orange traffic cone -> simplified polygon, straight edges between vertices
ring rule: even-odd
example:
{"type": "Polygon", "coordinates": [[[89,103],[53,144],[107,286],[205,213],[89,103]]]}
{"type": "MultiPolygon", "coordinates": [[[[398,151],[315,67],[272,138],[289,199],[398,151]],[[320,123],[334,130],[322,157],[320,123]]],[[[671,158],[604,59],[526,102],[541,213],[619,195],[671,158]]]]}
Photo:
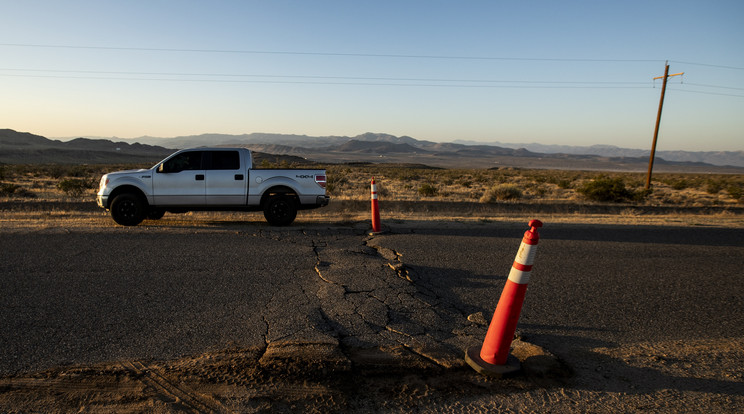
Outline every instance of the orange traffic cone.
{"type": "Polygon", "coordinates": [[[371,211],[372,215],[371,219],[372,223],[372,234],[378,234],[382,233],[380,221],[377,190],[377,186],[373,177],[371,181],[371,211]]]}
{"type": "Polygon", "coordinates": [[[537,228],[542,227],[542,221],[532,219],[529,223],[530,230],[526,231],[512,267],[484,341],[482,347],[471,347],[466,352],[465,358],[467,363],[479,373],[491,376],[502,377],[517,373],[521,368],[518,360],[509,354],[510,347],[513,339],[524,299],[539,239],[537,228]]]}

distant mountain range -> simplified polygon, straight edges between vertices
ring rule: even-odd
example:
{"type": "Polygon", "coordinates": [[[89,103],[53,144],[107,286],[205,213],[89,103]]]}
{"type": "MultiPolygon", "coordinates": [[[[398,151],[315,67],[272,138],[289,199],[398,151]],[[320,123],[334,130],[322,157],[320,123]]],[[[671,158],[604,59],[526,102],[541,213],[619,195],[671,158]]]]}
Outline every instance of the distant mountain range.
{"type": "MultiPolygon", "coordinates": [[[[379,133],[367,133],[353,137],[330,136],[316,137],[301,135],[269,134],[256,133],[239,135],[209,134],[168,138],[146,137],[127,139],[78,138],[68,141],[52,140],[36,135],[5,129],[0,131],[0,163],[64,162],[106,163],[115,162],[156,162],[177,149],[202,146],[241,146],[263,153],[297,157],[327,163],[364,162],[406,164],[421,164],[449,168],[483,168],[506,167],[599,170],[610,171],[645,171],[648,164],[649,151],[625,149],[609,146],[576,147],[533,144],[517,147],[512,144],[489,144],[466,142],[439,143],[379,133]]],[[[712,152],[658,151],[654,171],[724,172],[733,173],[744,173],[744,151],[712,152]]]]}
{"type": "Polygon", "coordinates": [[[156,162],[173,152],[172,150],[157,146],[138,143],[114,142],[109,140],[78,138],[64,142],[57,140],[51,140],[38,135],[6,129],[0,129],[0,163],[24,164],[47,163],[62,163],[66,164],[75,163],[97,164],[116,163],[133,163],[156,162]]]}
{"type": "MultiPolygon", "coordinates": [[[[469,141],[457,141],[450,143],[439,143],[417,139],[407,136],[400,137],[381,133],[367,133],[353,137],[339,136],[330,136],[316,137],[304,135],[296,135],[254,133],[238,135],[207,134],[169,138],[142,137],[125,141],[181,148],[205,145],[235,145],[260,147],[266,152],[300,155],[307,154],[324,148],[332,152],[377,154],[382,155],[395,153],[402,154],[438,154],[442,156],[486,156],[491,155],[521,157],[551,157],[565,160],[572,155],[579,155],[578,160],[588,160],[595,156],[609,160],[647,163],[651,150],[629,149],[606,145],[577,146],[531,144],[481,143],[469,141]]],[[[693,152],[689,151],[657,151],[657,162],[706,164],[721,166],[744,167],[744,151],[693,152]]]]}
{"type": "MultiPolygon", "coordinates": [[[[536,143],[528,144],[495,143],[488,144],[512,148],[524,148],[533,152],[593,155],[612,157],[650,157],[650,149],[631,149],[608,145],[577,146],[557,145],[548,145],[536,143]]],[[[744,151],[670,151],[657,151],[656,156],[668,161],[679,162],[697,162],[723,166],[735,166],[744,167],[744,151]]],[[[456,143],[469,144],[484,144],[465,141],[455,141],[456,143]]]]}
{"type": "MultiPolygon", "coordinates": [[[[484,151],[489,154],[522,156],[554,154],[571,155],[593,155],[612,158],[644,158],[648,161],[650,149],[630,149],[607,145],[579,146],[533,144],[489,143],[457,140],[450,143],[438,143],[422,140],[418,140],[408,136],[397,137],[392,135],[380,133],[367,133],[353,137],[339,136],[314,137],[305,135],[296,135],[253,133],[240,135],[208,134],[168,138],[144,137],[122,140],[132,143],[136,142],[175,148],[183,148],[204,145],[277,145],[292,148],[299,152],[300,148],[313,149],[334,146],[336,151],[363,151],[363,148],[369,153],[408,152],[426,151],[435,152],[455,151],[460,153],[482,154],[484,151]],[[365,142],[364,148],[358,144],[347,144],[351,141],[365,142]],[[377,146],[372,143],[386,143],[377,146]]],[[[719,166],[731,166],[744,167],[744,151],[657,151],[657,159],[670,162],[704,163],[719,166]]]]}

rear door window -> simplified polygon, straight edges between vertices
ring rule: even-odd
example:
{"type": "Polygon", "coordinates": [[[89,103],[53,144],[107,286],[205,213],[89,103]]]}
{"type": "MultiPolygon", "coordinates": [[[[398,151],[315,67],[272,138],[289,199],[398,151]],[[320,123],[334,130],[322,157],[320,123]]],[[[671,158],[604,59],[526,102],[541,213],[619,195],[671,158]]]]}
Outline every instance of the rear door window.
{"type": "Polygon", "coordinates": [[[211,151],[211,162],[208,169],[215,170],[236,170],[240,169],[240,159],[238,151],[211,151]]]}

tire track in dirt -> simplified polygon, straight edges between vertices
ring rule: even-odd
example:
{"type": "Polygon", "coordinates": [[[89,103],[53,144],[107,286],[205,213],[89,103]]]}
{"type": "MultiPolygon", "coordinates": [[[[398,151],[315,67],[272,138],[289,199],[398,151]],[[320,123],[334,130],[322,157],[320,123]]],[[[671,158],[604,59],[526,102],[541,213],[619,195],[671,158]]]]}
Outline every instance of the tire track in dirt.
{"type": "Polygon", "coordinates": [[[199,413],[232,413],[216,400],[206,395],[201,395],[197,393],[189,387],[183,384],[178,384],[174,381],[170,380],[155,367],[150,367],[139,361],[131,360],[127,360],[120,363],[121,366],[144,384],[150,387],[166,402],[178,404],[184,407],[188,412],[199,413]]]}

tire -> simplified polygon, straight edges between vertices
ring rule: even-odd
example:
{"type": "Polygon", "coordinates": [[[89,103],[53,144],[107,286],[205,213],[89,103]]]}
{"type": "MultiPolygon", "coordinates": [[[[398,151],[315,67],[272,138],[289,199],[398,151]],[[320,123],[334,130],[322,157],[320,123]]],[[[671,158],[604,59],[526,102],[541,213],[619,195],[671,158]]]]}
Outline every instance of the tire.
{"type": "Polygon", "coordinates": [[[157,220],[161,219],[164,215],[166,211],[164,209],[154,208],[155,209],[150,209],[147,214],[147,219],[152,220],[157,220]]]}
{"type": "Polygon", "coordinates": [[[120,225],[129,226],[135,226],[142,222],[146,214],[145,204],[140,197],[131,193],[124,193],[116,196],[112,201],[110,210],[113,220],[120,225]]]}
{"type": "Polygon", "coordinates": [[[265,218],[268,223],[273,226],[288,226],[293,222],[297,214],[297,205],[296,201],[293,197],[279,194],[271,196],[266,202],[263,209],[265,218]]]}

